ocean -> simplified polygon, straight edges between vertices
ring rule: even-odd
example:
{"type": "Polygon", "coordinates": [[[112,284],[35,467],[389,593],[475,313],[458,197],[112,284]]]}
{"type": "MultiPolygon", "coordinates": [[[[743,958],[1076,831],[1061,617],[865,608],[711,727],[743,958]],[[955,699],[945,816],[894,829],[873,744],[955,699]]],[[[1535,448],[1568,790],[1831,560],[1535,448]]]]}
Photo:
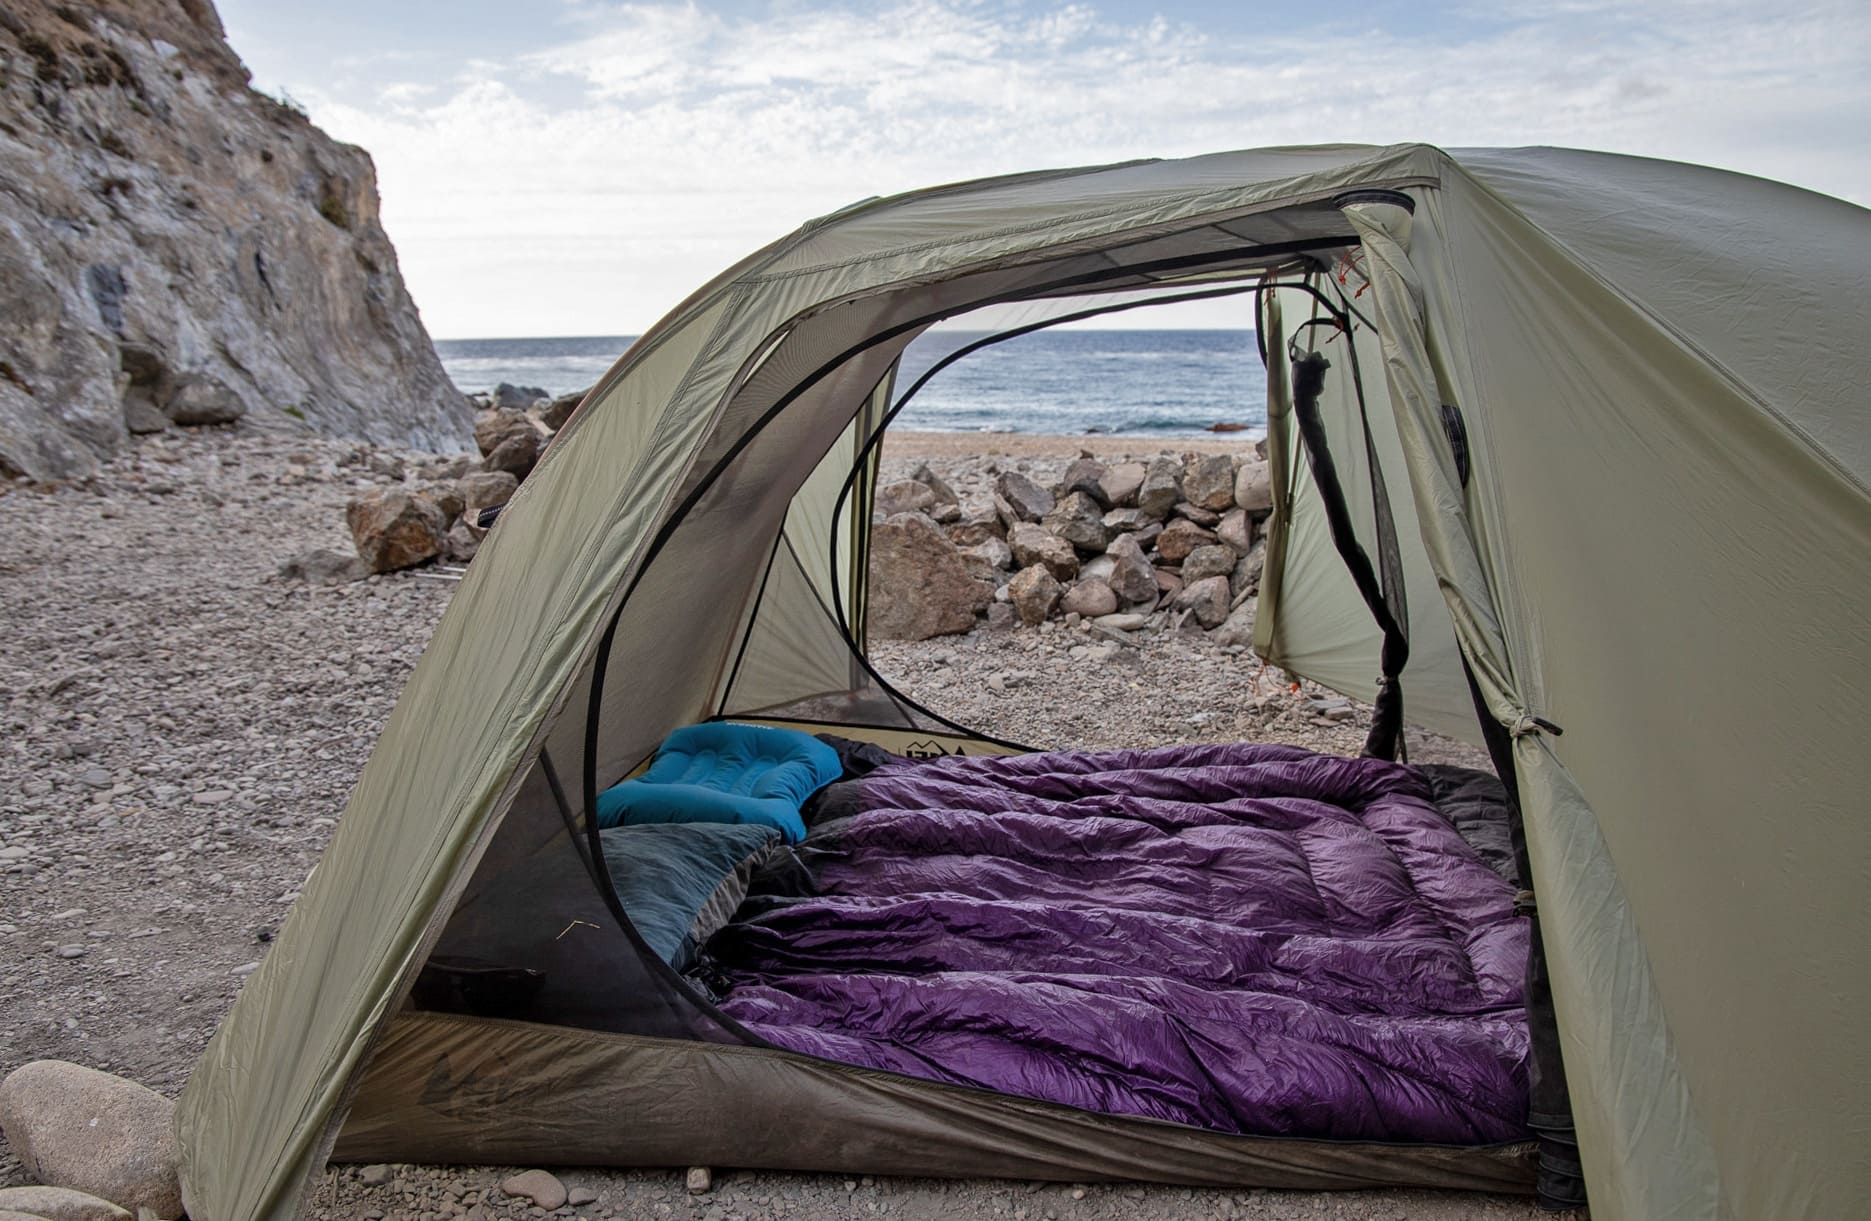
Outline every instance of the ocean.
{"type": "MultiPolygon", "coordinates": [[[[939,372],[899,415],[896,427],[929,431],[974,431],[1069,435],[1100,433],[1172,438],[1205,435],[1217,422],[1244,425],[1250,436],[1265,433],[1265,377],[1250,330],[1061,330],[1039,331],[983,348],[939,372]]],[[[532,339],[440,340],[434,345],[449,376],[463,392],[487,391],[503,381],[560,394],[590,387],[629,345],[630,336],[532,339]]],[[[899,393],[942,357],[984,336],[982,332],[945,330],[925,333],[905,353],[898,383],[899,393]]]]}

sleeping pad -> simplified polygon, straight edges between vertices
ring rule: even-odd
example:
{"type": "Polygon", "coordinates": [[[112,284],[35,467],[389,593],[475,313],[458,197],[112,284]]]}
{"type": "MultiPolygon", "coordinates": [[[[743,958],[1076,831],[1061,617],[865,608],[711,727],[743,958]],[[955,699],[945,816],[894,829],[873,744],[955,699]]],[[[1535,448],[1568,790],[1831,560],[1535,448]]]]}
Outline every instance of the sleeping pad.
{"type": "Polygon", "coordinates": [[[828,790],[821,819],[799,850],[811,880],[790,893],[758,891],[707,947],[724,1011],[770,1044],[826,1059],[1114,1114],[1147,1117],[1232,1133],[1355,1140],[1481,1144],[1526,1139],[1528,1033],[1520,995],[1529,937],[1508,883],[1490,869],[1431,802],[1424,777],[1410,766],[1256,743],[899,762],[828,790]]]}

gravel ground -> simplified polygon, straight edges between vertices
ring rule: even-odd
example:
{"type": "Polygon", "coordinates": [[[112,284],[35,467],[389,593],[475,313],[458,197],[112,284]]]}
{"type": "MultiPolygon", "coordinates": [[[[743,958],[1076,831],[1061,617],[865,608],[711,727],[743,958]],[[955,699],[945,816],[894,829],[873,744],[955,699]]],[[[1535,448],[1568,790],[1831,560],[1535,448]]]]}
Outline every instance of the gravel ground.
{"type": "MultiPolygon", "coordinates": [[[[278,578],[281,561],[312,547],[348,548],[341,507],[359,486],[380,486],[442,462],[236,428],[144,438],[85,487],[39,488],[0,480],[0,699],[0,1072],[35,1058],[62,1058],[122,1074],[173,1096],[316,861],[381,726],[453,589],[436,571],[409,571],[330,589],[278,578]]],[[[1064,745],[1132,745],[1255,737],[1349,752],[1361,742],[1366,710],[1329,724],[1248,654],[1214,649],[1199,638],[1155,638],[1095,666],[1071,655],[1079,634],[1064,627],[879,647],[879,668],[940,711],[1008,737],[1064,745]]],[[[679,1171],[575,1171],[561,1177],[593,1198],[555,1214],[591,1218],[1122,1217],[1529,1218],[1542,1215],[1525,1199],[1428,1192],[1297,1193],[721,1172],[709,1194],[690,1196],[679,1171]]],[[[497,1188],[514,1167],[332,1167],[316,1186],[321,1218],[546,1217],[497,1188]]],[[[927,455],[947,477],[976,479],[982,463],[952,438],[924,445],[893,437],[892,467],[927,455]]],[[[1079,442],[1021,440],[1019,462],[1063,464],[1079,442]]],[[[1416,756],[1477,760],[1465,746],[1417,742],[1416,756]]],[[[0,1187],[25,1182],[18,1160],[0,1145],[0,1187]]]]}

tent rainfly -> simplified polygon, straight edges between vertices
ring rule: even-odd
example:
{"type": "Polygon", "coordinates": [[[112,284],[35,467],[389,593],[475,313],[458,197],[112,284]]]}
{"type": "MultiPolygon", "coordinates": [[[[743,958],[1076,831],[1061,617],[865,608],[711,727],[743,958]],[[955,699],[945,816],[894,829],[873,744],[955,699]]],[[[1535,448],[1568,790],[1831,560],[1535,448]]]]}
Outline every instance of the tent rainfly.
{"type": "Polygon", "coordinates": [[[321,863],[192,1076],[176,1113],[184,1194],[195,1221],[291,1217],[328,1158],[684,1165],[1284,1185],[1505,1184],[1503,1152],[1249,1137],[1108,1116],[833,1063],[753,1042],[646,947],[588,850],[587,810],[677,727],[719,716],[838,729],[851,737],[981,743],[893,692],[863,661],[863,566],[874,433],[886,422],[899,353],[928,326],[992,303],[1115,300],[1251,285],[1268,369],[1273,510],[1254,648],[1267,660],[1362,699],[1405,697],[1411,722],[1487,741],[1519,801],[1555,1032],[1535,1075],[1565,1086],[1593,1211],[1605,1218],[1845,1217],[1871,1196],[1870,759],[1863,716],[1871,679],[1871,212],[1822,195],[1713,169],[1577,150],[1284,147],[1003,177],[866,201],[809,224],[723,273],[636,342],[591,393],[491,533],[410,679],[321,863]],[[525,1018],[468,1017],[427,1004],[418,980],[433,957],[467,948],[541,969],[546,983],[525,1018]],[[1378,600],[1341,562],[1326,508],[1336,498],[1383,572],[1378,600]],[[1344,487],[1330,498],[1300,455],[1308,425],[1330,446],[1344,487]],[[1386,650],[1385,614],[1409,641],[1407,666],[1386,650]],[[522,861],[534,885],[503,885],[522,861]]]}

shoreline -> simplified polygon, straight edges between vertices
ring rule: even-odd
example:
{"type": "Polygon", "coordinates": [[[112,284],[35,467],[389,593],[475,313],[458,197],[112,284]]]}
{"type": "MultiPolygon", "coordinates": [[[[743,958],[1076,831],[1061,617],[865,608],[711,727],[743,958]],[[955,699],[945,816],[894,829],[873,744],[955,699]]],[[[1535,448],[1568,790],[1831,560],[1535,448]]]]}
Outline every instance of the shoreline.
{"type": "Polygon", "coordinates": [[[1265,433],[1257,429],[1199,437],[1174,437],[1120,434],[1092,434],[1074,435],[1006,433],[905,431],[887,430],[881,448],[885,459],[948,458],[1036,458],[1069,459],[1084,455],[1102,459],[1130,459],[1168,453],[1234,454],[1252,452],[1265,433]]]}

